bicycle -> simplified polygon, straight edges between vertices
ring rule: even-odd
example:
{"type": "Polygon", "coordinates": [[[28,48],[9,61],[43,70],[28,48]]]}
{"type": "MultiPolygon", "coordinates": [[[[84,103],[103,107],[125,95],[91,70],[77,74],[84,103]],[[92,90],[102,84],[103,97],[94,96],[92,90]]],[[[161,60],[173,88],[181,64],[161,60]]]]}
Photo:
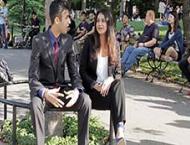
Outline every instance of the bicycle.
{"type": "Polygon", "coordinates": [[[31,36],[30,38],[29,34],[33,27],[29,25],[25,26],[22,26],[25,28],[22,29],[23,35],[21,35],[15,36],[14,41],[13,47],[16,48],[20,48],[18,49],[23,48],[30,48],[31,46],[31,36]]]}

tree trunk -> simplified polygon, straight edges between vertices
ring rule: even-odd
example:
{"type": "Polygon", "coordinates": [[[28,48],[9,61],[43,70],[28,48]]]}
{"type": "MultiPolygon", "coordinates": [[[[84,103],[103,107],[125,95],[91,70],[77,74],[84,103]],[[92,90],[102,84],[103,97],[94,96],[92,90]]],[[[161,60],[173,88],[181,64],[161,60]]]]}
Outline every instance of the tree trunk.
{"type": "Polygon", "coordinates": [[[187,46],[187,50],[186,50],[189,54],[190,52],[190,27],[189,23],[190,19],[190,0],[183,0],[183,23],[184,31],[184,35],[186,42],[187,46]]]}
{"type": "Polygon", "coordinates": [[[120,5],[120,19],[122,17],[123,13],[126,13],[126,1],[128,0],[121,0],[120,5]]]}
{"type": "MultiPolygon", "coordinates": [[[[62,136],[63,134],[62,115],[63,117],[62,112],[56,112],[50,111],[45,113],[45,128],[46,136],[53,136],[57,135],[58,136],[62,136]]],[[[45,14],[46,30],[51,24],[51,22],[49,16],[49,7],[51,3],[54,0],[46,0],[45,3],[45,14]]]]}
{"type": "Polygon", "coordinates": [[[49,16],[49,7],[51,3],[53,0],[46,0],[45,3],[45,26],[47,30],[48,28],[51,24],[51,22],[49,16]]]}
{"type": "Polygon", "coordinates": [[[82,0],[82,10],[85,10],[86,8],[86,0],[82,0]]]}
{"type": "Polygon", "coordinates": [[[155,0],[154,4],[155,8],[155,11],[158,11],[159,1],[160,0],[155,0]]]}

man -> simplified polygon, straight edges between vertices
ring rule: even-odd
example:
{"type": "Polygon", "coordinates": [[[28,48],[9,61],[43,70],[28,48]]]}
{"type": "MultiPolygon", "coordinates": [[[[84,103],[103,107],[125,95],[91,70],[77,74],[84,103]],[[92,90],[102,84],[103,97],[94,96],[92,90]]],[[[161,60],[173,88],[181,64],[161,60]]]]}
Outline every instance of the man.
{"type": "Polygon", "coordinates": [[[6,24],[8,12],[8,10],[6,6],[6,1],[4,0],[0,0],[0,31],[1,39],[2,39],[0,43],[1,43],[1,46],[2,44],[4,48],[7,49],[8,47],[6,36],[6,24]]]}
{"type": "Polygon", "coordinates": [[[165,19],[164,16],[165,11],[166,7],[166,1],[164,0],[160,0],[158,10],[159,15],[160,13],[160,21],[163,21],[165,19]]]}
{"type": "Polygon", "coordinates": [[[121,47],[121,51],[124,52],[125,48],[130,44],[135,42],[135,36],[134,29],[131,25],[130,26],[128,22],[129,22],[128,16],[125,14],[123,14],[122,19],[123,26],[120,31],[121,32],[117,33],[117,37],[116,35],[118,41],[120,42],[121,47]]]}
{"type": "Polygon", "coordinates": [[[74,12],[70,14],[70,18],[71,22],[69,25],[69,29],[68,34],[70,34],[73,38],[75,36],[76,28],[76,26],[74,18],[74,12]]]}
{"type": "Polygon", "coordinates": [[[81,12],[81,16],[80,17],[81,21],[77,29],[76,33],[77,33],[75,37],[74,36],[74,40],[75,40],[79,39],[87,33],[89,25],[87,21],[87,16],[86,12],[82,11],[84,12],[81,12]]]}
{"type": "Polygon", "coordinates": [[[86,33],[84,33],[86,34],[82,36],[79,40],[79,41],[83,41],[90,35],[94,33],[95,26],[94,25],[95,12],[92,10],[88,12],[90,13],[89,14],[88,21],[89,19],[88,24],[88,28],[86,33]]]}
{"type": "Polygon", "coordinates": [[[72,39],[70,35],[66,34],[69,28],[70,20],[68,2],[61,0],[54,0],[51,4],[49,10],[49,15],[52,23],[51,27],[45,32],[41,34],[34,36],[32,44],[32,48],[31,59],[29,70],[29,86],[31,91],[32,113],[34,127],[37,140],[36,141],[36,145],[44,145],[45,133],[44,125],[45,123],[44,112],[46,107],[48,108],[52,107],[54,108],[58,108],[63,111],[71,110],[78,111],[78,145],[87,145],[89,141],[88,139],[89,133],[89,129],[88,125],[89,117],[91,109],[91,101],[88,95],[83,92],[83,87],[78,72],[78,68],[75,57],[72,47],[72,39]],[[66,88],[69,88],[65,84],[64,74],[65,68],[65,61],[68,67],[68,71],[70,76],[73,90],[67,91],[66,88]]]}
{"type": "Polygon", "coordinates": [[[29,35],[31,39],[30,39],[32,42],[33,36],[37,35],[40,31],[40,22],[37,16],[36,12],[33,11],[32,13],[31,24],[32,29],[29,33],[29,35]]]}
{"type": "Polygon", "coordinates": [[[138,41],[138,43],[133,46],[129,46],[128,49],[127,47],[122,57],[121,62],[123,74],[129,70],[133,65],[134,64],[136,63],[138,58],[143,56],[148,53],[152,49],[156,46],[158,37],[159,37],[159,31],[158,27],[155,23],[155,15],[154,11],[150,10],[148,10],[146,14],[145,21],[146,26],[145,27],[143,33],[140,37],[138,41]]]}

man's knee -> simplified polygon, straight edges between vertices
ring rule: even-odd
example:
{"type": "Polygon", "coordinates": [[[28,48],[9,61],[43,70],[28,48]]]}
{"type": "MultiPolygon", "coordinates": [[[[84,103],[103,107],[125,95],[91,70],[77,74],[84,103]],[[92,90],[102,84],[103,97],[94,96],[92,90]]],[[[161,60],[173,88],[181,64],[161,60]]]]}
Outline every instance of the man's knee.
{"type": "Polygon", "coordinates": [[[40,98],[35,96],[33,97],[32,97],[31,101],[31,105],[32,109],[34,112],[38,110],[42,110],[43,108],[43,103],[42,98],[40,98]]]}
{"type": "Polygon", "coordinates": [[[91,108],[91,103],[92,105],[91,100],[88,94],[84,93],[83,92],[80,96],[81,98],[82,104],[88,108],[91,108]]]}

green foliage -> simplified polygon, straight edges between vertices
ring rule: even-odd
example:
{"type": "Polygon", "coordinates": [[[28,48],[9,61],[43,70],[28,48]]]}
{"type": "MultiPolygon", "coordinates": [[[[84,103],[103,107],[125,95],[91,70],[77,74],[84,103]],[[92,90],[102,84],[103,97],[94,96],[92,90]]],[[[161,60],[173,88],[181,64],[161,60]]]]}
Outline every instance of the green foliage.
{"type": "Polygon", "coordinates": [[[32,14],[33,9],[36,12],[42,24],[44,23],[44,0],[9,0],[8,2],[9,16],[9,20],[11,23],[15,23],[24,24],[30,23],[30,19],[32,14]]]}
{"type": "MultiPolygon", "coordinates": [[[[46,140],[46,145],[76,145],[77,143],[77,135],[78,125],[76,116],[63,116],[64,127],[63,132],[63,137],[58,137],[56,136],[52,137],[48,137],[46,140]]],[[[22,119],[23,120],[17,121],[17,141],[18,145],[34,145],[35,143],[35,136],[34,136],[31,122],[31,118],[29,114],[22,119]]],[[[90,121],[90,145],[101,145],[106,143],[108,135],[108,131],[104,129],[104,128],[100,123],[97,118],[91,118],[90,121]]],[[[2,129],[0,133],[0,138],[5,142],[6,142],[11,145],[12,137],[12,125],[11,121],[7,120],[3,123],[2,129]]]]}
{"type": "Polygon", "coordinates": [[[47,139],[48,141],[47,140],[47,145],[76,145],[77,143],[77,137],[76,136],[72,137],[70,136],[64,137],[66,138],[60,137],[55,136],[47,139]]]}
{"type": "MultiPolygon", "coordinates": [[[[106,140],[108,136],[108,131],[106,131],[102,125],[100,123],[97,118],[90,118],[90,138],[89,136],[90,140],[90,145],[98,145],[105,144],[106,140]]],[[[76,137],[77,131],[78,130],[77,125],[77,121],[76,117],[66,116],[68,117],[63,117],[64,126],[63,135],[63,136],[67,138],[68,137],[76,137]]]]}

